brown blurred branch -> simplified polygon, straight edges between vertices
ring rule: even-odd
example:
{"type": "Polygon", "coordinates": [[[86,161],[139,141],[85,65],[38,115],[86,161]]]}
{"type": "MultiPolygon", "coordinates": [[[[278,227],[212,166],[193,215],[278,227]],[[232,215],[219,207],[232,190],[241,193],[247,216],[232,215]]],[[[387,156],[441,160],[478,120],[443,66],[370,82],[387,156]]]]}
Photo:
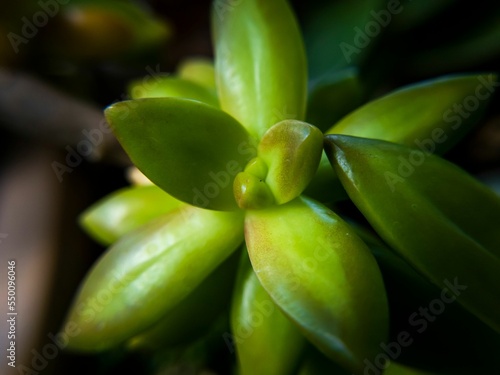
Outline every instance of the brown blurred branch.
{"type": "Polygon", "coordinates": [[[87,140],[86,134],[93,131],[93,135],[99,133],[102,137],[95,137],[100,142],[95,142],[92,152],[86,157],[91,161],[104,161],[122,165],[130,164],[128,158],[107,125],[101,110],[91,105],[69,96],[25,74],[0,69],[0,125],[10,128],[14,132],[24,135],[41,139],[63,147],[68,146],[76,146],[82,141],[87,140]]]}

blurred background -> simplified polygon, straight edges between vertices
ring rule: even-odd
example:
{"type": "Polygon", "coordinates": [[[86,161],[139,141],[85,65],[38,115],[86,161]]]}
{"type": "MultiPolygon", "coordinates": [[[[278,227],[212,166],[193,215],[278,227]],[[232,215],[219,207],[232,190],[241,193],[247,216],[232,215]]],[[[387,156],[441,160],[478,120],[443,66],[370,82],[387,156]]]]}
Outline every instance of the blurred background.
{"type": "MultiPolygon", "coordinates": [[[[151,353],[119,351],[98,355],[85,355],[63,352],[56,353],[50,361],[36,356],[58,331],[79,284],[90,267],[105,249],[88,238],[78,226],[78,215],[93,202],[128,183],[125,172],[130,162],[106,127],[101,111],[111,103],[129,98],[128,86],[131,80],[173,74],[186,58],[212,58],[210,31],[211,2],[207,0],[47,0],[19,1],[2,2],[0,16],[0,200],[1,307],[6,312],[7,289],[5,285],[8,259],[16,259],[17,294],[16,363],[44,374],[116,374],[131,370],[145,374],[227,374],[235,360],[219,336],[211,341],[210,355],[193,367],[175,355],[167,361],[151,353]]],[[[331,118],[318,119],[329,125],[360,105],[404,85],[446,74],[466,72],[500,72],[500,3],[488,1],[401,1],[397,12],[388,19],[378,19],[381,10],[388,9],[388,1],[347,1],[318,0],[312,2],[292,1],[304,36],[309,64],[310,88],[349,74],[356,76],[357,89],[345,96],[332,94],[327,105],[332,111],[331,118]]],[[[500,99],[496,94],[486,112],[469,135],[446,156],[500,193],[500,99]]],[[[218,12],[229,12],[240,0],[215,0],[218,12]]],[[[0,348],[4,354],[7,348],[7,322],[2,318],[0,348]]],[[[20,370],[8,368],[2,355],[1,368],[12,374],[20,370]]]]}

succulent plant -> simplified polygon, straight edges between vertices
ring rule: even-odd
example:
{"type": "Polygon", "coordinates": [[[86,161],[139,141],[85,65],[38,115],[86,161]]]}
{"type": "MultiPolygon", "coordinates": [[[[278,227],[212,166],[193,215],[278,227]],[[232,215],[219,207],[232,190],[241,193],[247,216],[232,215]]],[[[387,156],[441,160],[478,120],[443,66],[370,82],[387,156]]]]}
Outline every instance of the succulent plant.
{"type": "MultiPolygon", "coordinates": [[[[231,291],[229,347],[236,350],[240,374],[262,375],[381,372],[394,359],[384,348],[392,337],[387,274],[395,275],[430,299],[437,290],[442,306],[457,301],[472,324],[484,325],[495,339],[500,331],[500,231],[500,198],[469,175],[437,155],[451,148],[476,122],[497,84],[494,74],[446,76],[405,87],[367,103],[338,120],[323,135],[326,121],[316,126],[305,121],[324,118],[331,89],[353,90],[353,70],[315,88],[307,98],[306,58],[301,36],[291,8],[284,0],[263,1],[245,0],[224,11],[215,6],[212,20],[215,51],[215,66],[195,60],[184,66],[175,77],[166,77],[145,88],[135,82],[129,87],[134,99],[113,104],[106,111],[107,120],[130,158],[151,183],[125,188],[100,201],[83,213],[81,223],[93,237],[110,247],[87,276],[66,320],[82,330],[68,342],[71,349],[96,352],[126,344],[131,348],[179,344],[206,333],[218,315],[228,310],[231,291]],[[335,202],[350,199],[368,222],[354,222],[338,214],[335,202]],[[457,112],[456,105],[468,108],[473,104],[474,110],[457,112]]],[[[404,367],[394,363],[392,374],[405,373],[404,367]]]]}

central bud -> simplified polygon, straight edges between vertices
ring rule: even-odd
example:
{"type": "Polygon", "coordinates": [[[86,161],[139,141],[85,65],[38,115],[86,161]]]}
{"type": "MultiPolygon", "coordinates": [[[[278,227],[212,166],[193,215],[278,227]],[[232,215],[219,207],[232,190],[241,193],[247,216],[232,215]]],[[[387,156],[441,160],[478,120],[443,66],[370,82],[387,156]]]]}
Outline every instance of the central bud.
{"type": "Polygon", "coordinates": [[[320,161],[323,147],[323,134],[319,129],[307,123],[295,120],[284,120],[271,127],[264,135],[259,144],[256,157],[249,162],[243,171],[236,176],[233,187],[234,195],[239,207],[243,209],[261,209],[274,204],[284,204],[299,196],[307,186],[313,177],[320,161]]]}

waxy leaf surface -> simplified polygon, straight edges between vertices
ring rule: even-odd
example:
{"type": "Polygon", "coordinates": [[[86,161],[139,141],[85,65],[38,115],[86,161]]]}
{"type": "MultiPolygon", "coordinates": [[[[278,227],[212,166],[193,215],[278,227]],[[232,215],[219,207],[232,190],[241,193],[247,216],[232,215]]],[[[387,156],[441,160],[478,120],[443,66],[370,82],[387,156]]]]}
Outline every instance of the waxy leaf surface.
{"type": "Polygon", "coordinates": [[[304,197],[299,197],[288,203],[262,210],[248,211],[245,218],[245,237],[252,265],[262,285],[285,314],[297,324],[305,336],[324,353],[351,371],[362,372],[364,359],[373,357],[378,352],[380,342],[386,339],[388,327],[388,312],[387,301],[381,275],[375,260],[366,245],[356,235],[353,230],[334,213],[319,203],[304,197]]]}
{"type": "Polygon", "coordinates": [[[132,83],[129,87],[129,91],[133,99],[150,98],[173,97],[190,99],[199,101],[213,106],[218,108],[218,100],[214,91],[207,88],[195,82],[185,79],[174,77],[155,77],[155,79],[149,79],[148,81],[140,80],[132,83]]]}
{"type": "Polygon", "coordinates": [[[304,48],[296,20],[286,0],[244,0],[229,8],[220,2],[214,2],[212,18],[215,52],[216,79],[221,108],[231,114],[256,137],[261,137],[270,126],[282,120],[290,118],[303,120],[305,114],[306,94],[306,65],[304,48]]]}
{"type": "MultiPolygon", "coordinates": [[[[427,152],[442,154],[458,142],[471,128],[481,115],[493,92],[492,82],[496,80],[496,75],[459,75],[444,77],[406,86],[368,103],[346,116],[329,129],[325,134],[338,134],[383,140],[418,148],[427,152]]],[[[337,192],[339,198],[343,197],[342,192],[339,193],[338,180],[329,168],[328,158],[323,154],[317,173],[306,193],[318,199],[327,200],[328,190],[337,192]]]]}
{"type": "Polygon", "coordinates": [[[69,349],[87,351],[98,351],[112,347],[138,334],[157,322],[187,296],[220,264],[238,247],[243,238],[243,218],[241,212],[220,212],[201,209],[186,205],[175,210],[120,239],[103,255],[88,275],[79,292],[67,320],[77,325],[81,330],[80,334],[70,339],[69,349]]]}
{"type": "Polygon", "coordinates": [[[337,174],[351,199],[383,239],[414,267],[441,288],[455,290],[457,299],[463,306],[495,330],[500,331],[500,296],[498,292],[500,288],[500,199],[491,191],[456,166],[440,158],[409,147],[381,141],[346,136],[328,135],[325,142],[328,155],[337,174]]]}
{"type": "Polygon", "coordinates": [[[105,245],[110,245],[121,237],[129,232],[166,213],[184,204],[184,203],[172,197],[156,186],[150,185],[148,186],[141,186],[124,188],[115,192],[95,203],[84,212],[80,218],[80,222],[83,228],[95,239],[105,245]]]}
{"type": "Polygon", "coordinates": [[[129,340],[128,347],[132,349],[148,348],[153,349],[169,347],[185,344],[193,341],[206,333],[217,318],[227,310],[230,303],[232,292],[241,251],[236,251],[220,265],[198,286],[186,297],[170,310],[155,324],[145,331],[129,340]]]}
{"type": "Polygon", "coordinates": [[[282,204],[292,200],[301,194],[314,176],[323,151],[323,135],[319,129],[309,124],[294,120],[284,120],[273,126],[265,133],[258,147],[258,156],[269,166],[265,181],[272,192],[277,203],[282,204]]]}
{"type": "Polygon", "coordinates": [[[292,321],[288,319],[275,304],[270,296],[261,285],[250,264],[247,254],[244,254],[240,267],[232,305],[231,318],[231,325],[233,336],[233,341],[236,348],[241,375],[285,375],[292,374],[305,343],[305,339],[292,321]]]}
{"type": "Polygon", "coordinates": [[[325,134],[339,134],[378,139],[421,148],[427,148],[431,152],[443,153],[453,146],[475,122],[491,98],[492,90],[491,85],[486,87],[484,83],[497,78],[493,75],[459,75],[457,76],[447,76],[422,82],[404,87],[368,103],[346,116],[329,129],[325,134]],[[474,97],[471,102],[466,99],[470,96],[474,97]]]}
{"type": "Polygon", "coordinates": [[[233,193],[233,180],[237,173],[241,171],[249,160],[256,155],[255,142],[238,122],[227,114],[211,106],[191,100],[176,98],[149,98],[132,101],[120,102],[109,107],[106,111],[106,116],[118,139],[137,167],[154,183],[171,195],[180,200],[192,205],[215,210],[232,210],[237,208],[233,193]]]}

